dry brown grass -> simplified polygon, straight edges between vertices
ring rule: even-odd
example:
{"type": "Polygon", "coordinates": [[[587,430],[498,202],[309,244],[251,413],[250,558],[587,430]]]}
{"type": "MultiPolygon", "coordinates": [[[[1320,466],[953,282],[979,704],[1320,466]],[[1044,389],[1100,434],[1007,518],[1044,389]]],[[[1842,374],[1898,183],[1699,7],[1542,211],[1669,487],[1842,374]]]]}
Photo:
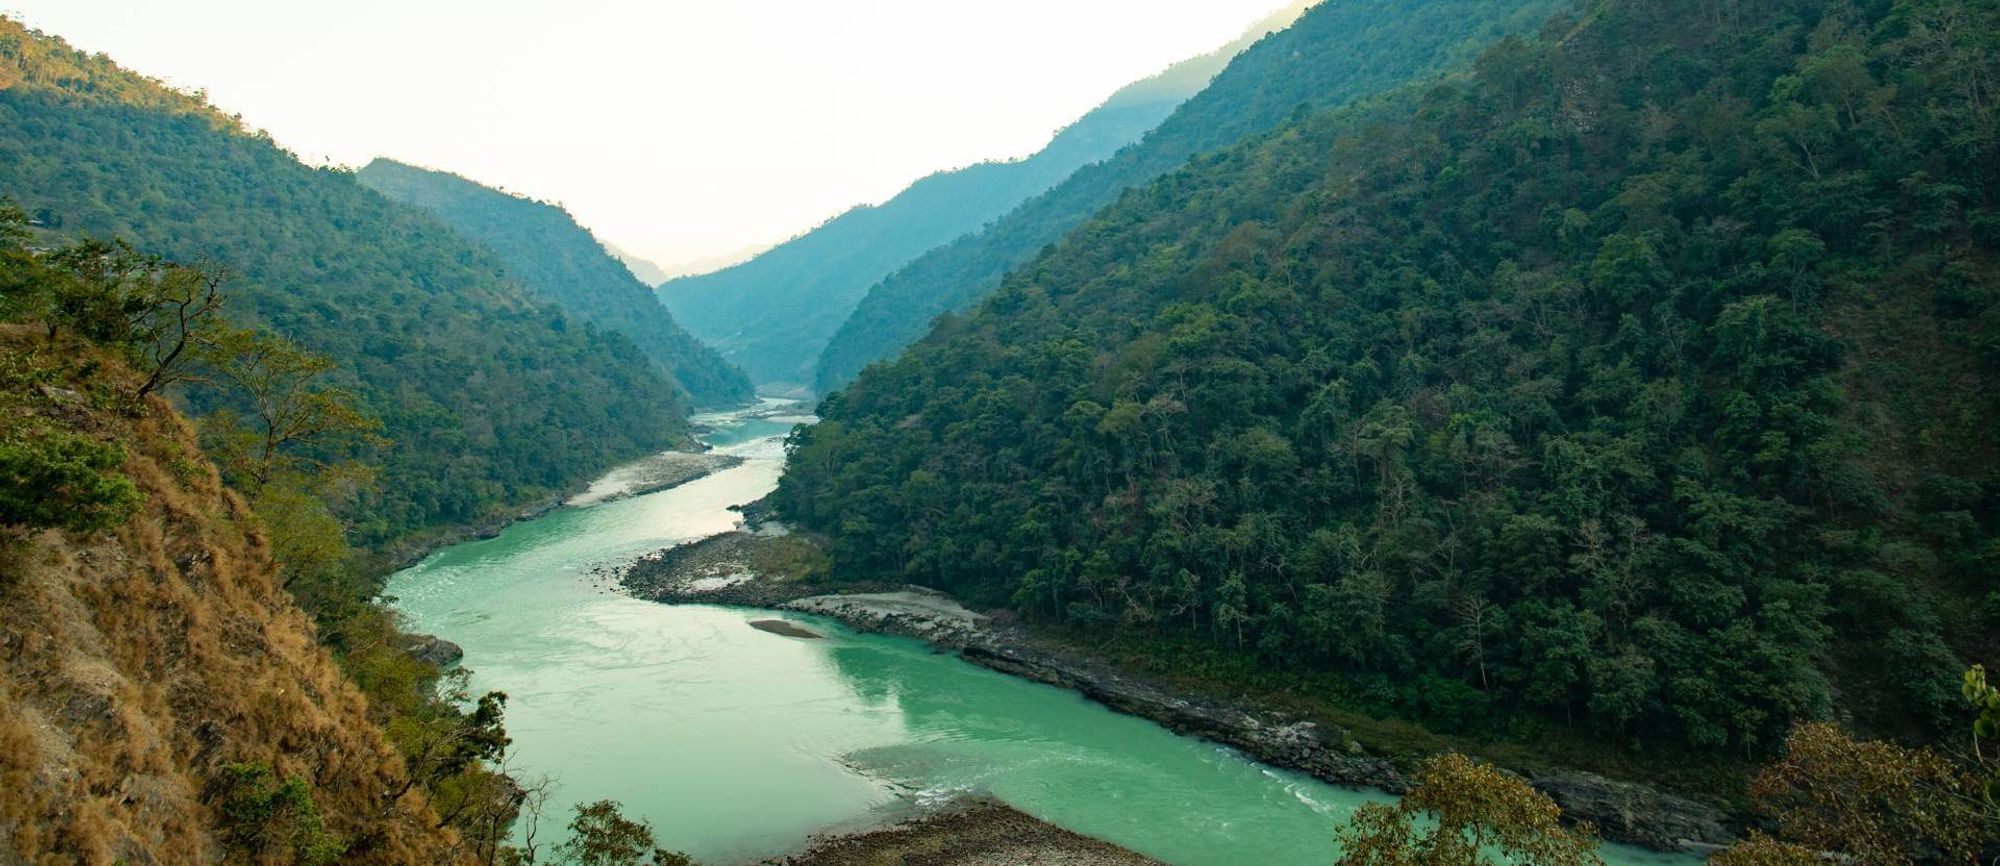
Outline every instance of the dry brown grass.
{"type": "MultiPolygon", "coordinates": [[[[402,761],[368,717],[366,700],[317,643],[308,619],[278,585],[267,545],[242,499],[223,487],[183,419],[157,399],[139,417],[67,406],[60,417],[74,429],[121,442],[129,452],[126,470],[146,497],[141,511],[116,530],[84,538],[56,531],[11,536],[0,548],[0,864],[194,864],[247,861],[225,850],[216,834],[217,814],[202,798],[205,784],[225,764],[262,761],[308,781],[329,830],[351,844],[346,862],[361,864],[450,863],[457,840],[415,792],[388,803],[383,793],[401,788],[402,761]]],[[[0,334],[0,351],[15,350],[25,335],[0,334]]]]}

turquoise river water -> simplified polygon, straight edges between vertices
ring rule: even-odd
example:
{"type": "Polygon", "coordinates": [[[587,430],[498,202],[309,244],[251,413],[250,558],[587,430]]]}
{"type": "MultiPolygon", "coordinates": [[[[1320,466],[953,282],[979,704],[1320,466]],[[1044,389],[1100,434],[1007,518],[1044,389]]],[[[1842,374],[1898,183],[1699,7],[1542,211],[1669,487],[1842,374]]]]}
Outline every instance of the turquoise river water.
{"type": "MultiPolygon", "coordinates": [[[[598,571],[656,549],[730,530],[738,518],[727,506],[751,501],[771,490],[783,465],[782,437],[794,420],[732,413],[707,417],[710,444],[748,458],[743,465],[667,491],[558,512],[512,526],[498,537],[453,546],[394,576],[388,590],[415,629],[461,643],[477,689],[505,690],[517,770],[558,779],[543,838],[557,832],[575,802],[611,797],[653,824],[664,842],[714,866],[750,862],[796,850],[814,833],[857,828],[908,812],[913,805],[966,793],[989,794],[1039,818],[1183,866],[1329,866],[1337,855],[1331,832],[1358,805],[1387,795],[1346,790],[1250,761],[1227,749],[1112,712],[1075,694],[987,671],[911,640],[854,633],[831,621],[785,614],[830,637],[816,642],[776,636],[746,626],[772,613],[704,606],[666,606],[625,597],[598,571]]],[[[1611,864],[1693,863],[1695,859],[1608,847],[1611,864]]]]}

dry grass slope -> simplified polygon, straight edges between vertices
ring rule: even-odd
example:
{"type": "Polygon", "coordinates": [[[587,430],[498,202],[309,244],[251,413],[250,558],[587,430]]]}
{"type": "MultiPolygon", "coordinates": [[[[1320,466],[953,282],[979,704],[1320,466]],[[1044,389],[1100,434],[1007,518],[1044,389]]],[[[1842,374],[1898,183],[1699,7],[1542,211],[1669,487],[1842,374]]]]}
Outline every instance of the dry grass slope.
{"type": "MultiPolygon", "coordinates": [[[[218,832],[219,815],[204,789],[225,764],[268,761],[281,775],[305,779],[330,831],[349,844],[346,863],[423,864],[455,862],[457,841],[415,792],[389,803],[384,794],[401,788],[402,761],[368,718],[366,701],[317,643],[307,618],[280,586],[269,550],[244,502],[223,486],[183,418],[157,399],[137,418],[91,408],[86,386],[76,395],[53,396],[39,411],[93,437],[125,444],[128,472],[146,497],[139,512],[117,529],[86,538],[50,530],[0,543],[0,864],[191,864],[260,862],[256,855],[226,848],[218,832]]],[[[0,334],[0,354],[17,352],[19,333],[0,334]]],[[[126,376],[109,364],[98,377],[126,376]]]]}

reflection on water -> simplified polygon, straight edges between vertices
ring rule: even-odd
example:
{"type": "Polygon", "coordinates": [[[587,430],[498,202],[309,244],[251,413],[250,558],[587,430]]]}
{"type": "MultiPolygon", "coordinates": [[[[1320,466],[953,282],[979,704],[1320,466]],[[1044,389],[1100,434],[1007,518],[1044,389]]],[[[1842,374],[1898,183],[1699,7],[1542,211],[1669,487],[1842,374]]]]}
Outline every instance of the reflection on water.
{"type": "MultiPolygon", "coordinates": [[[[658,548],[730,529],[738,517],[727,509],[770,491],[781,467],[787,419],[712,416],[709,442],[747,458],[743,465],[668,491],[554,514],[512,527],[499,537],[455,546],[392,578],[390,589],[415,628],[461,643],[478,688],[507,690],[517,766],[528,774],[555,774],[562,784],[548,823],[562,825],[571,803],[610,797],[655,825],[664,841],[714,865],[743,862],[789,851],[828,827],[852,827],[923,802],[967,792],[990,793],[1044,819],[1180,864],[1326,864],[1333,861],[1332,827],[1358,804],[1379,796],[1343,790],[1246,761],[1232,752],[1105,709],[1071,693],[982,670],[911,640],[854,633],[830,621],[793,616],[829,638],[813,642],[772,635],[746,626],[769,612],[657,605],[620,596],[597,570],[658,548]]],[[[1694,862],[1619,850],[1608,852],[1613,863],[1694,862]]]]}

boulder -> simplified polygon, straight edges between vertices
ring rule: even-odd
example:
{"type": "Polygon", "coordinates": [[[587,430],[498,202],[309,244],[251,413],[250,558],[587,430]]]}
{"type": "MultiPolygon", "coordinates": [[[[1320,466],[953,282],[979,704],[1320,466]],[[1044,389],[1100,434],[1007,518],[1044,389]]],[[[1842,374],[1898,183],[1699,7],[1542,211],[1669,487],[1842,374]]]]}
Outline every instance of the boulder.
{"type": "Polygon", "coordinates": [[[1635,783],[1617,781],[1584,772],[1561,772],[1534,777],[1530,784],[1560,805],[1566,817],[1591,822],[1605,839],[1660,850],[1689,850],[1727,843],[1733,839],[1722,810],[1694,800],[1635,783]]]}
{"type": "Polygon", "coordinates": [[[459,645],[436,636],[419,634],[407,636],[405,651],[414,658],[442,667],[449,667],[462,660],[464,653],[459,645]]]}

